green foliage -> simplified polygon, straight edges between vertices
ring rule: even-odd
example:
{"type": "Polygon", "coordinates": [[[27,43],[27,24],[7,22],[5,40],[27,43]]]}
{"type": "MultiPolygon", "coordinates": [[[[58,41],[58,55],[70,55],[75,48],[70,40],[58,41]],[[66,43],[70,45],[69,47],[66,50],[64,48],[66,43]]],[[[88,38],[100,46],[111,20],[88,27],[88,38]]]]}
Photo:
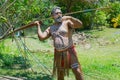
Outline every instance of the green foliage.
{"type": "Polygon", "coordinates": [[[26,68],[30,67],[29,60],[26,58],[22,56],[20,56],[18,55],[18,51],[15,50],[15,48],[13,52],[12,49],[10,46],[5,46],[5,42],[7,42],[7,40],[5,41],[0,42],[0,67],[5,67],[12,68],[16,65],[19,64],[19,67],[22,68],[26,68]]]}
{"type": "Polygon", "coordinates": [[[0,51],[1,55],[3,53],[11,53],[11,48],[7,46],[6,46],[4,41],[1,41],[0,44],[0,51]]]}
{"type": "Polygon", "coordinates": [[[96,11],[95,14],[93,21],[92,28],[95,29],[93,28],[97,29],[101,29],[101,31],[104,27],[102,26],[107,26],[108,25],[106,19],[107,19],[106,14],[104,11],[96,11]]]}
{"type": "Polygon", "coordinates": [[[16,68],[16,66],[19,68],[27,68],[31,67],[29,63],[29,60],[25,58],[22,56],[18,56],[14,54],[7,53],[3,53],[1,54],[0,55],[0,67],[5,67],[12,68],[16,68]]]}
{"type": "Polygon", "coordinates": [[[3,61],[4,65],[4,66],[11,67],[14,61],[14,55],[10,54],[4,54],[3,56],[2,54],[2,59],[4,62],[3,61]]]}
{"type": "Polygon", "coordinates": [[[19,67],[23,69],[30,68],[31,66],[30,61],[28,60],[29,59],[22,56],[15,56],[14,58],[14,62],[13,67],[15,65],[19,65],[19,67]]]}
{"type": "Polygon", "coordinates": [[[13,58],[14,60],[14,56],[13,55],[8,52],[10,52],[10,48],[5,46],[5,42],[3,41],[1,41],[0,44],[0,67],[5,66],[9,66],[10,68],[14,61],[13,58]]]}
{"type": "Polygon", "coordinates": [[[0,27],[4,27],[3,26],[8,28],[8,27],[12,26],[16,28],[16,27],[20,27],[36,20],[41,20],[46,26],[50,25],[47,23],[50,22],[51,24],[51,19],[49,18],[50,16],[50,12],[53,5],[52,4],[49,0],[5,0],[5,1],[3,0],[1,1],[0,2],[0,6],[1,4],[0,11],[0,20],[2,20],[2,22],[0,22],[0,27]],[[6,22],[10,24],[10,25],[6,25],[6,22]],[[46,19],[47,18],[49,19],[46,19]]]}
{"type": "Polygon", "coordinates": [[[3,22],[7,22],[7,19],[5,17],[1,16],[0,17],[0,21],[3,22]]]}
{"type": "Polygon", "coordinates": [[[108,13],[107,20],[110,25],[110,27],[115,27],[113,26],[114,22],[112,22],[112,19],[117,17],[120,13],[120,1],[117,1],[113,3],[110,3],[110,11],[108,13]]]}
{"type": "Polygon", "coordinates": [[[105,12],[101,11],[97,11],[96,14],[96,15],[95,19],[94,19],[97,24],[99,24],[104,25],[106,21],[106,16],[105,12]]]}
{"type": "Polygon", "coordinates": [[[11,54],[6,54],[10,52],[10,48],[5,46],[5,42],[4,41],[0,43],[0,67],[5,66],[9,66],[9,67],[13,64],[14,60],[13,61],[14,56],[11,54]]]}
{"type": "Polygon", "coordinates": [[[4,62],[1,58],[0,60],[0,67],[2,67],[4,63],[4,62]]]}
{"type": "Polygon", "coordinates": [[[92,9],[94,9],[108,6],[109,5],[105,5],[109,3],[109,0],[75,0],[74,2],[71,0],[61,0],[63,1],[60,0],[56,1],[57,5],[61,7],[62,7],[64,13],[71,12],[75,12],[79,11],[86,10],[86,12],[87,13],[83,12],[75,14],[73,14],[71,15],[79,19],[83,22],[83,25],[84,29],[90,29],[97,25],[97,26],[101,26],[101,25],[105,26],[106,24],[106,15],[105,10],[101,11],[94,11],[96,10],[92,11],[93,10],[87,11],[87,10],[92,9]]]}
{"type": "Polygon", "coordinates": [[[117,17],[112,19],[114,29],[115,28],[117,27],[120,26],[120,13],[117,17]]]}
{"type": "MultiPolygon", "coordinates": [[[[73,0],[56,0],[58,1],[50,0],[17,0],[5,0],[7,1],[1,0],[0,3],[0,20],[3,22],[0,22],[0,26],[4,26],[11,27],[8,25],[6,25],[6,22],[8,22],[14,27],[19,27],[21,26],[29,23],[36,20],[42,20],[44,24],[43,26],[48,26],[52,24],[53,22],[53,21],[50,17],[51,8],[56,5],[61,7],[64,13],[72,12],[85,10],[99,8],[109,6],[111,10],[108,11],[107,9],[99,11],[92,11],[84,13],[79,13],[71,15],[71,16],[75,17],[79,19],[83,22],[83,25],[84,29],[90,29],[97,25],[98,26],[106,26],[106,15],[107,17],[108,24],[113,25],[113,22],[111,22],[112,18],[118,17],[117,16],[120,12],[120,6],[119,1],[110,2],[109,0],[73,0]],[[109,11],[108,12],[108,13],[105,12],[109,11]]],[[[47,28],[42,26],[43,30],[47,28]]]]}

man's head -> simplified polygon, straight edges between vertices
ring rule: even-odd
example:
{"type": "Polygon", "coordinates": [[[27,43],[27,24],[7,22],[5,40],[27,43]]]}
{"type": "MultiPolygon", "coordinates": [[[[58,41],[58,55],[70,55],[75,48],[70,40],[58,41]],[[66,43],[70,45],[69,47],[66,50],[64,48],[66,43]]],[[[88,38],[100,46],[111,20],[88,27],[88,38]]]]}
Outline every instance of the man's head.
{"type": "Polygon", "coordinates": [[[62,22],[62,12],[60,7],[54,7],[51,12],[51,15],[55,21],[55,22],[59,23],[62,22]]]}

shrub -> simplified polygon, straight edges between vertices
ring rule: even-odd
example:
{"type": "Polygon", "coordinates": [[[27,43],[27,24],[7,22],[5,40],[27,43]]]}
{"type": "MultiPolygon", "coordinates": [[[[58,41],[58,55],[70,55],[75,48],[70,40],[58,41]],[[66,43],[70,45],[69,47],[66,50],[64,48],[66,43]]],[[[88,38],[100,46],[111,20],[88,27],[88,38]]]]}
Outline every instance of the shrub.
{"type": "Polygon", "coordinates": [[[19,64],[19,67],[22,68],[26,68],[30,67],[29,60],[25,58],[22,56],[17,56],[19,55],[15,53],[17,53],[16,49],[13,53],[13,51],[11,51],[11,47],[7,46],[5,46],[5,42],[3,41],[1,42],[0,43],[0,67],[7,67],[11,68],[15,66],[13,65],[19,64]]]}
{"type": "Polygon", "coordinates": [[[28,59],[23,57],[24,56],[15,56],[14,59],[14,65],[19,64],[19,67],[23,68],[27,68],[31,67],[30,63],[28,59]]]}
{"type": "Polygon", "coordinates": [[[115,28],[117,27],[120,26],[120,13],[117,17],[112,19],[114,29],[115,28]]]}
{"type": "Polygon", "coordinates": [[[110,27],[117,27],[118,24],[117,24],[118,21],[116,21],[114,22],[114,18],[116,18],[120,14],[120,2],[119,1],[117,1],[113,3],[110,3],[110,5],[111,7],[110,7],[110,11],[108,11],[107,22],[110,24],[110,27]],[[115,24],[114,24],[115,23],[115,24]]]}
{"type": "Polygon", "coordinates": [[[101,26],[106,26],[107,24],[106,18],[107,20],[106,13],[103,11],[97,11],[95,14],[95,15],[93,23],[94,25],[92,26],[99,28],[103,27],[101,26]]]}
{"type": "Polygon", "coordinates": [[[2,60],[5,62],[3,62],[4,66],[11,67],[14,62],[14,55],[8,54],[3,54],[2,56],[2,60]]]}

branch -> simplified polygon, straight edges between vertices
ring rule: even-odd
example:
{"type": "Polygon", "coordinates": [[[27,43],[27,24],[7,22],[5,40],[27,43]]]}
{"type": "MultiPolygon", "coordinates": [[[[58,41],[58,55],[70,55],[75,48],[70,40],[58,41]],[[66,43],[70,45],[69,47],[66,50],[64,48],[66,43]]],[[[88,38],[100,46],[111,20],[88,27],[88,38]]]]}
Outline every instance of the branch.
{"type": "Polygon", "coordinates": [[[5,9],[3,7],[7,4],[9,0],[5,0],[5,1],[0,8],[1,12],[3,10],[1,9],[5,9]]]}
{"type": "Polygon", "coordinates": [[[5,11],[17,1],[15,0],[9,5],[8,5],[6,9],[5,10],[5,11]]]}
{"type": "Polygon", "coordinates": [[[12,26],[10,27],[9,28],[0,38],[0,40],[4,38],[5,38],[8,33],[12,28],[12,26]]]}

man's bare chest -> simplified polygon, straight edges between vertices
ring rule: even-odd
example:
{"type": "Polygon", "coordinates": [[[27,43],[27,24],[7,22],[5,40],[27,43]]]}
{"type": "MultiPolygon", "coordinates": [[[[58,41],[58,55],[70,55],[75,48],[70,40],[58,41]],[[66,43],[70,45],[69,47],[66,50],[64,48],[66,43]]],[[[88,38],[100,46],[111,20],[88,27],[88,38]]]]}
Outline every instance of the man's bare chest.
{"type": "Polygon", "coordinates": [[[52,26],[51,29],[51,33],[54,37],[54,35],[59,35],[63,36],[68,35],[69,29],[68,31],[68,26],[64,24],[62,24],[58,26],[52,26]]]}

